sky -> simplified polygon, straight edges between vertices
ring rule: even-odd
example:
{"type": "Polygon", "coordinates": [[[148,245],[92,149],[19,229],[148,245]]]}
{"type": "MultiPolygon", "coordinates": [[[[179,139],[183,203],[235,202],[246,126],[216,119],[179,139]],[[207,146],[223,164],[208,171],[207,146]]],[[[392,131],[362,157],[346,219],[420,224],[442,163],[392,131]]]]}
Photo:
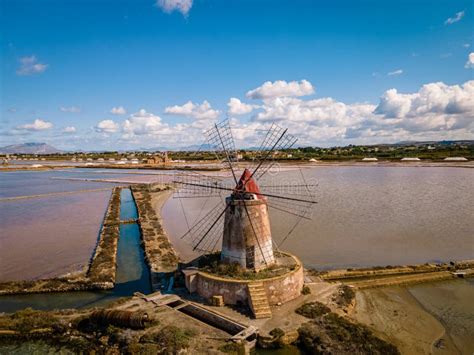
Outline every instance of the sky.
{"type": "Polygon", "coordinates": [[[96,0],[0,0],[0,146],[28,142],[45,142],[64,150],[126,150],[156,148],[179,148],[202,144],[205,139],[204,131],[222,119],[230,119],[237,147],[256,146],[267,128],[274,122],[298,137],[298,145],[327,147],[336,145],[389,143],[412,140],[474,139],[474,9],[472,1],[456,0],[406,0],[390,1],[368,0],[96,0]]]}

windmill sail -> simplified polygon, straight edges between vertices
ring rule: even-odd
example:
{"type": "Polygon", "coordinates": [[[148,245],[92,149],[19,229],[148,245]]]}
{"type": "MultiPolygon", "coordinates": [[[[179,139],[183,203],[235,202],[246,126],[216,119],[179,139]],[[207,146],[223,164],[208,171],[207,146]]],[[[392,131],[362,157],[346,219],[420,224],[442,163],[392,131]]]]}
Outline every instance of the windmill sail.
{"type": "Polygon", "coordinates": [[[196,197],[219,198],[220,202],[212,208],[190,228],[182,238],[188,241],[195,250],[206,252],[217,250],[221,246],[221,261],[227,263],[237,263],[245,268],[259,270],[274,263],[272,234],[269,219],[269,209],[283,212],[301,219],[310,218],[311,208],[315,202],[311,190],[312,185],[307,185],[302,174],[302,181],[297,184],[267,184],[258,182],[271,168],[275,162],[279,152],[291,148],[298,139],[287,133],[287,129],[274,124],[266,134],[259,149],[254,155],[254,166],[250,169],[245,169],[237,180],[235,163],[237,155],[229,121],[225,120],[214,125],[206,134],[209,144],[213,147],[217,157],[223,160],[232,173],[233,182],[226,176],[211,176],[197,173],[185,174],[177,174],[174,180],[178,188],[177,198],[191,198],[196,197]]]}

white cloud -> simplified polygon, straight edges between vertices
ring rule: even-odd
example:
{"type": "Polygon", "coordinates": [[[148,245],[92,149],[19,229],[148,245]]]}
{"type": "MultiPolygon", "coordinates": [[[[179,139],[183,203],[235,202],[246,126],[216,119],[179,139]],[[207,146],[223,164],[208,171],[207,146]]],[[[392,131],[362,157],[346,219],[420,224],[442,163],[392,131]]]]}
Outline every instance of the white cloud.
{"type": "Polygon", "coordinates": [[[470,47],[470,43],[464,43],[463,46],[465,48],[469,48],[470,47]]]}
{"type": "Polygon", "coordinates": [[[76,128],[73,126],[68,126],[63,129],[63,133],[74,133],[76,132],[76,128]]]}
{"type": "Polygon", "coordinates": [[[182,106],[176,105],[165,108],[165,113],[169,114],[180,115],[192,118],[199,120],[211,120],[215,119],[219,116],[220,112],[217,110],[213,110],[209,102],[205,100],[202,104],[196,104],[191,101],[189,101],[182,106]]]}
{"type": "Polygon", "coordinates": [[[400,69],[390,72],[387,73],[388,76],[392,76],[399,75],[403,74],[403,70],[401,69],[400,69]]]}
{"type": "Polygon", "coordinates": [[[306,80],[302,80],[299,82],[295,81],[287,82],[282,80],[278,80],[274,82],[267,81],[259,87],[255,89],[248,91],[246,95],[248,98],[255,99],[264,99],[280,97],[304,96],[309,95],[314,93],[314,88],[310,82],[306,80]]]}
{"type": "Polygon", "coordinates": [[[118,123],[117,123],[112,120],[102,120],[95,126],[95,130],[100,133],[114,133],[118,131],[120,127],[118,123]]]}
{"type": "Polygon", "coordinates": [[[33,55],[28,57],[23,57],[19,59],[20,65],[20,66],[17,70],[17,74],[20,75],[25,76],[34,74],[38,74],[43,72],[47,69],[48,65],[46,64],[39,63],[36,57],[36,56],[33,55]]]}
{"type": "Polygon", "coordinates": [[[51,122],[45,121],[41,119],[36,119],[31,123],[18,126],[17,127],[18,130],[36,131],[40,131],[49,129],[53,127],[53,125],[51,122]]]}
{"type": "Polygon", "coordinates": [[[378,105],[367,103],[358,103],[348,104],[329,98],[306,100],[300,98],[284,97],[263,100],[262,111],[253,115],[253,124],[268,124],[273,121],[281,121],[283,125],[289,128],[291,133],[299,137],[300,144],[324,145],[341,144],[368,144],[406,140],[468,139],[474,135],[474,81],[469,81],[461,85],[448,85],[441,83],[426,84],[414,93],[401,94],[395,89],[388,90],[382,96],[378,105]]]}
{"type": "Polygon", "coordinates": [[[443,23],[446,25],[450,25],[455,23],[459,21],[463,18],[465,13],[464,11],[460,11],[455,14],[455,16],[451,17],[450,17],[443,23]]]}
{"type": "Polygon", "coordinates": [[[110,111],[111,114],[118,115],[124,115],[128,112],[126,110],[123,106],[119,106],[117,107],[113,107],[110,111]]]}
{"type": "Polygon", "coordinates": [[[130,115],[129,119],[126,119],[123,124],[123,133],[128,137],[138,135],[152,135],[167,127],[163,124],[160,117],[143,109],[138,112],[130,115]]]}
{"type": "Polygon", "coordinates": [[[232,115],[240,115],[247,114],[260,107],[261,106],[257,105],[247,104],[242,102],[237,98],[230,98],[230,99],[227,105],[228,107],[228,113],[232,115]]]}
{"type": "Polygon", "coordinates": [[[60,111],[63,112],[73,113],[77,113],[81,112],[81,110],[80,108],[75,106],[70,106],[72,107],[60,107],[60,111]]]}
{"type": "Polygon", "coordinates": [[[417,93],[409,94],[399,94],[396,89],[389,90],[382,96],[375,112],[383,115],[388,118],[415,117],[431,113],[440,114],[461,114],[470,115],[474,114],[474,81],[468,81],[461,86],[457,85],[450,86],[440,82],[423,85],[417,93]]]}
{"type": "Polygon", "coordinates": [[[474,52],[471,52],[468,57],[468,59],[466,63],[465,64],[465,68],[467,69],[471,68],[472,70],[474,67],[474,52]]]}
{"type": "Polygon", "coordinates": [[[176,11],[180,12],[185,16],[187,16],[193,4],[193,0],[157,0],[156,5],[161,8],[164,12],[169,13],[176,11]]]}

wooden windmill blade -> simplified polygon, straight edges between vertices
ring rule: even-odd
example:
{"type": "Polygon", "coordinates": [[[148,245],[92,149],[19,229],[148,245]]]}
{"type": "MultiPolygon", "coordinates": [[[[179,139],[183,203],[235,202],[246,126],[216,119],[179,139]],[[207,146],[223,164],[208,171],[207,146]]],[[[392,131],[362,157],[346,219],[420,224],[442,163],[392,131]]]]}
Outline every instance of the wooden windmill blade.
{"type": "Polygon", "coordinates": [[[263,194],[267,195],[268,206],[273,209],[306,219],[310,219],[312,211],[313,205],[317,203],[314,197],[315,195],[315,189],[318,185],[314,184],[308,185],[310,184],[292,184],[270,185],[259,185],[263,194]]]}
{"type": "Polygon", "coordinates": [[[194,223],[194,225],[180,238],[186,241],[196,250],[204,252],[210,252],[215,251],[219,241],[222,239],[223,227],[223,217],[227,207],[223,208],[223,204],[219,202],[207,213],[200,219],[194,223]]]}
{"type": "Polygon", "coordinates": [[[228,188],[225,183],[225,177],[219,176],[211,176],[202,174],[195,172],[190,173],[176,173],[173,178],[173,182],[177,187],[177,192],[173,198],[197,198],[201,197],[205,198],[214,197],[223,197],[223,194],[228,188]]]}
{"type": "Polygon", "coordinates": [[[279,154],[283,151],[292,148],[297,141],[297,138],[286,131],[288,130],[273,122],[262,141],[260,146],[257,151],[253,153],[254,159],[252,169],[252,176],[258,181],[273,167],[279,154]]]}
{"type": "Polygon", "coordinates": [[[210,129],[205,132],[209,146],[210,146],[216,156],[217,159],[222,161],[225,166],[231,170],[233,177],[235,183],[237,183],[237,178],[234,170],[233,161],[237,161],[237,152],[235,146],[235,142],[233,137],[229,119],[226,119],[217,123],[210,129]]]}
{"type": "Polygon", "coordinates": [[[238,262],[242,267],[258,270],[275,262],[268,209],[275,209],[301,218],[308,218],[308,211],[315,202],[302,174],[302,183],[290,186],[267,185],[262,191],[256,182],[273,166],[276,151],[288,149],[295,144],[296,138],[288,133],[286,129],[274,124],[266,134],[261,146],[256,154],[258,161],[252,171],[245,169],[238,181],[234,167],[236,152],[231,130],[228,120],[216,124],[206,133],[209,144],[213,145],[216,155],[224,159],[232,174],[234,182],[229,185],[229,180],[222,177],[210,176],[199,174],[181,174],[174,182],[183,190],[183,196],[194,197],[221,197],[222,202],[225,195],[225,204],[220,203],[215,206],[193,225],[183,237],[193,246],[193,250],[208,251],[215,251],[222,239],[221,261],[225,263],[238,262]]]}

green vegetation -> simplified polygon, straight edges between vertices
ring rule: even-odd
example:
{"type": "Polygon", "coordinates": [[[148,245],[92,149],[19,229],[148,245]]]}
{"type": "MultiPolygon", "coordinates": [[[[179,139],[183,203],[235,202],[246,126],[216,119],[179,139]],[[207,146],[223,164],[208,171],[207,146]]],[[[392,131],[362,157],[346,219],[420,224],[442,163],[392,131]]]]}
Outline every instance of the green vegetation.
{"type": "Polygon", "coordinates": [[[158,345],[158,354],[175,354],[182,350],[189,347],[190,339],[196,336],[198,334],[194,330],[185,328],[183,329],[176,326],[170,325],[163,328],[156,332],[148,333],[141,337],[140,343],[150,343],[158,345]]]}
{"type": "Polygon", "coordinates": [[[350,305],[354,299],[355,298],[355,294],[354,289],[346,285],[344,285],[340,287],[338,295],[337,295],[335,300],[337,304],[341,307],[346,307],[350,305]]]}
{"type": "Polygon", "coordinates": [[[309,286],[305,285],[304,285],[302,289],[302,295],[306,295],[311,294],[311,290],[309,286]]]}
{"type": "Polygon", "coordinates": [[[242,268],[239,263],[233,263],[229,264],[220,262],[220,252],[216,252],[202,256],[199,260],[198,267],[203,271],[217,275],[221,277],[228,278],[252,280],[256,280],[274,277],[282,275],[294,269],[296,265],[286,266],[278,265],[274,264],[258,272],[242,268]]]}
{"type": "Polygon", "coordinates": [[[301,315],[307,318],[313,319],[321,316],[330,312],[330,308],[325,305],[321,303],[316,301],[317,302],[312,302],[306,303],[301,306],[295,310],[296,313],[301,315]]]}
{"type": "Polygon", "coordinates": [[[0,329],[14,330],[23,334],[28,333],[35,329],[52,328],[58,321],[56,317],[47,312],[33,310],[30,307],[12,314],[0,318],[0,329]]]}
{"type": "MultiPolygon", "coordinates": [[[[279,160],[297,161],[315,159],[327,161],[354,160],[359,160],[365,157],[373,157],[383,160],[399,160],[405,157],[417,157],[421,159],[441,160],[447,157],[464,157],[468,159],[474,159],[474,141],[442,141],[368,145],[352,145],[326,148],[316,147],[306,147],[284,150],[275,153],[275,158],[279,160]]],[[[48,160],[69,160],[73,158],[80,159],[85,162],[89,159],[95,161],[100,158],[106,161],[111,158],[117,161],[123,158],[131,159],[136,158],[143,161],[159,152],[145,152],[141,151],[129,152],[123,152],[109,151],[111,152],[83,153],[85,152],[47,154],[43,155],[29,154],[9,154],[24,159],[44,158],[48,160]]],[[[169,159],[174,160],[197,161],[211,161],[216,159],[215,153],[208,151],[174,151],[168,153],[169,159]]],[[[236,152],[242,157],[240,160],[248,161],[256,158],[256,150],[240,150],[236,152]]]]}
{"type": "Polygon", "coordinates": [[[363,325],[354,323],[334,313],[328,313],[302,325],[298,330],[299,336],[298,345],[305,350],[313,354],[399,354],[398,349],[393,345],[375,336],[370,329],[363,325]]]}
{"type": "Polygon", "coordinates": [[[115,283],[116,266],[115,263],[119,235],[120,213],[120,196],[121,188],[114,188],[109,202],[109,206],[105,216],[98,244],[96,248],[95,253],[87,274],[88,278],[93,282],[108,282],[115,283]]]}
{"type": "Polygon", "coordinates": [[[140,184],[131,186],[134,199],[137,206],[139,218],[139,225],[147,262],[152,270],[156,272],[167,271],[171,271],[177,268],[179,259],[172,245],[169,241],[152,205],[152,194],[171,189],[169,186],[146,184],[140,184]]]}
{"type": "Polygon", "coordinates": [[[229,342],[225,344],[221,346],[220,346],[218,350],[224,353],[240,355],[244,355],[245,353],[244,345],[239,343],[229,342]]]}

